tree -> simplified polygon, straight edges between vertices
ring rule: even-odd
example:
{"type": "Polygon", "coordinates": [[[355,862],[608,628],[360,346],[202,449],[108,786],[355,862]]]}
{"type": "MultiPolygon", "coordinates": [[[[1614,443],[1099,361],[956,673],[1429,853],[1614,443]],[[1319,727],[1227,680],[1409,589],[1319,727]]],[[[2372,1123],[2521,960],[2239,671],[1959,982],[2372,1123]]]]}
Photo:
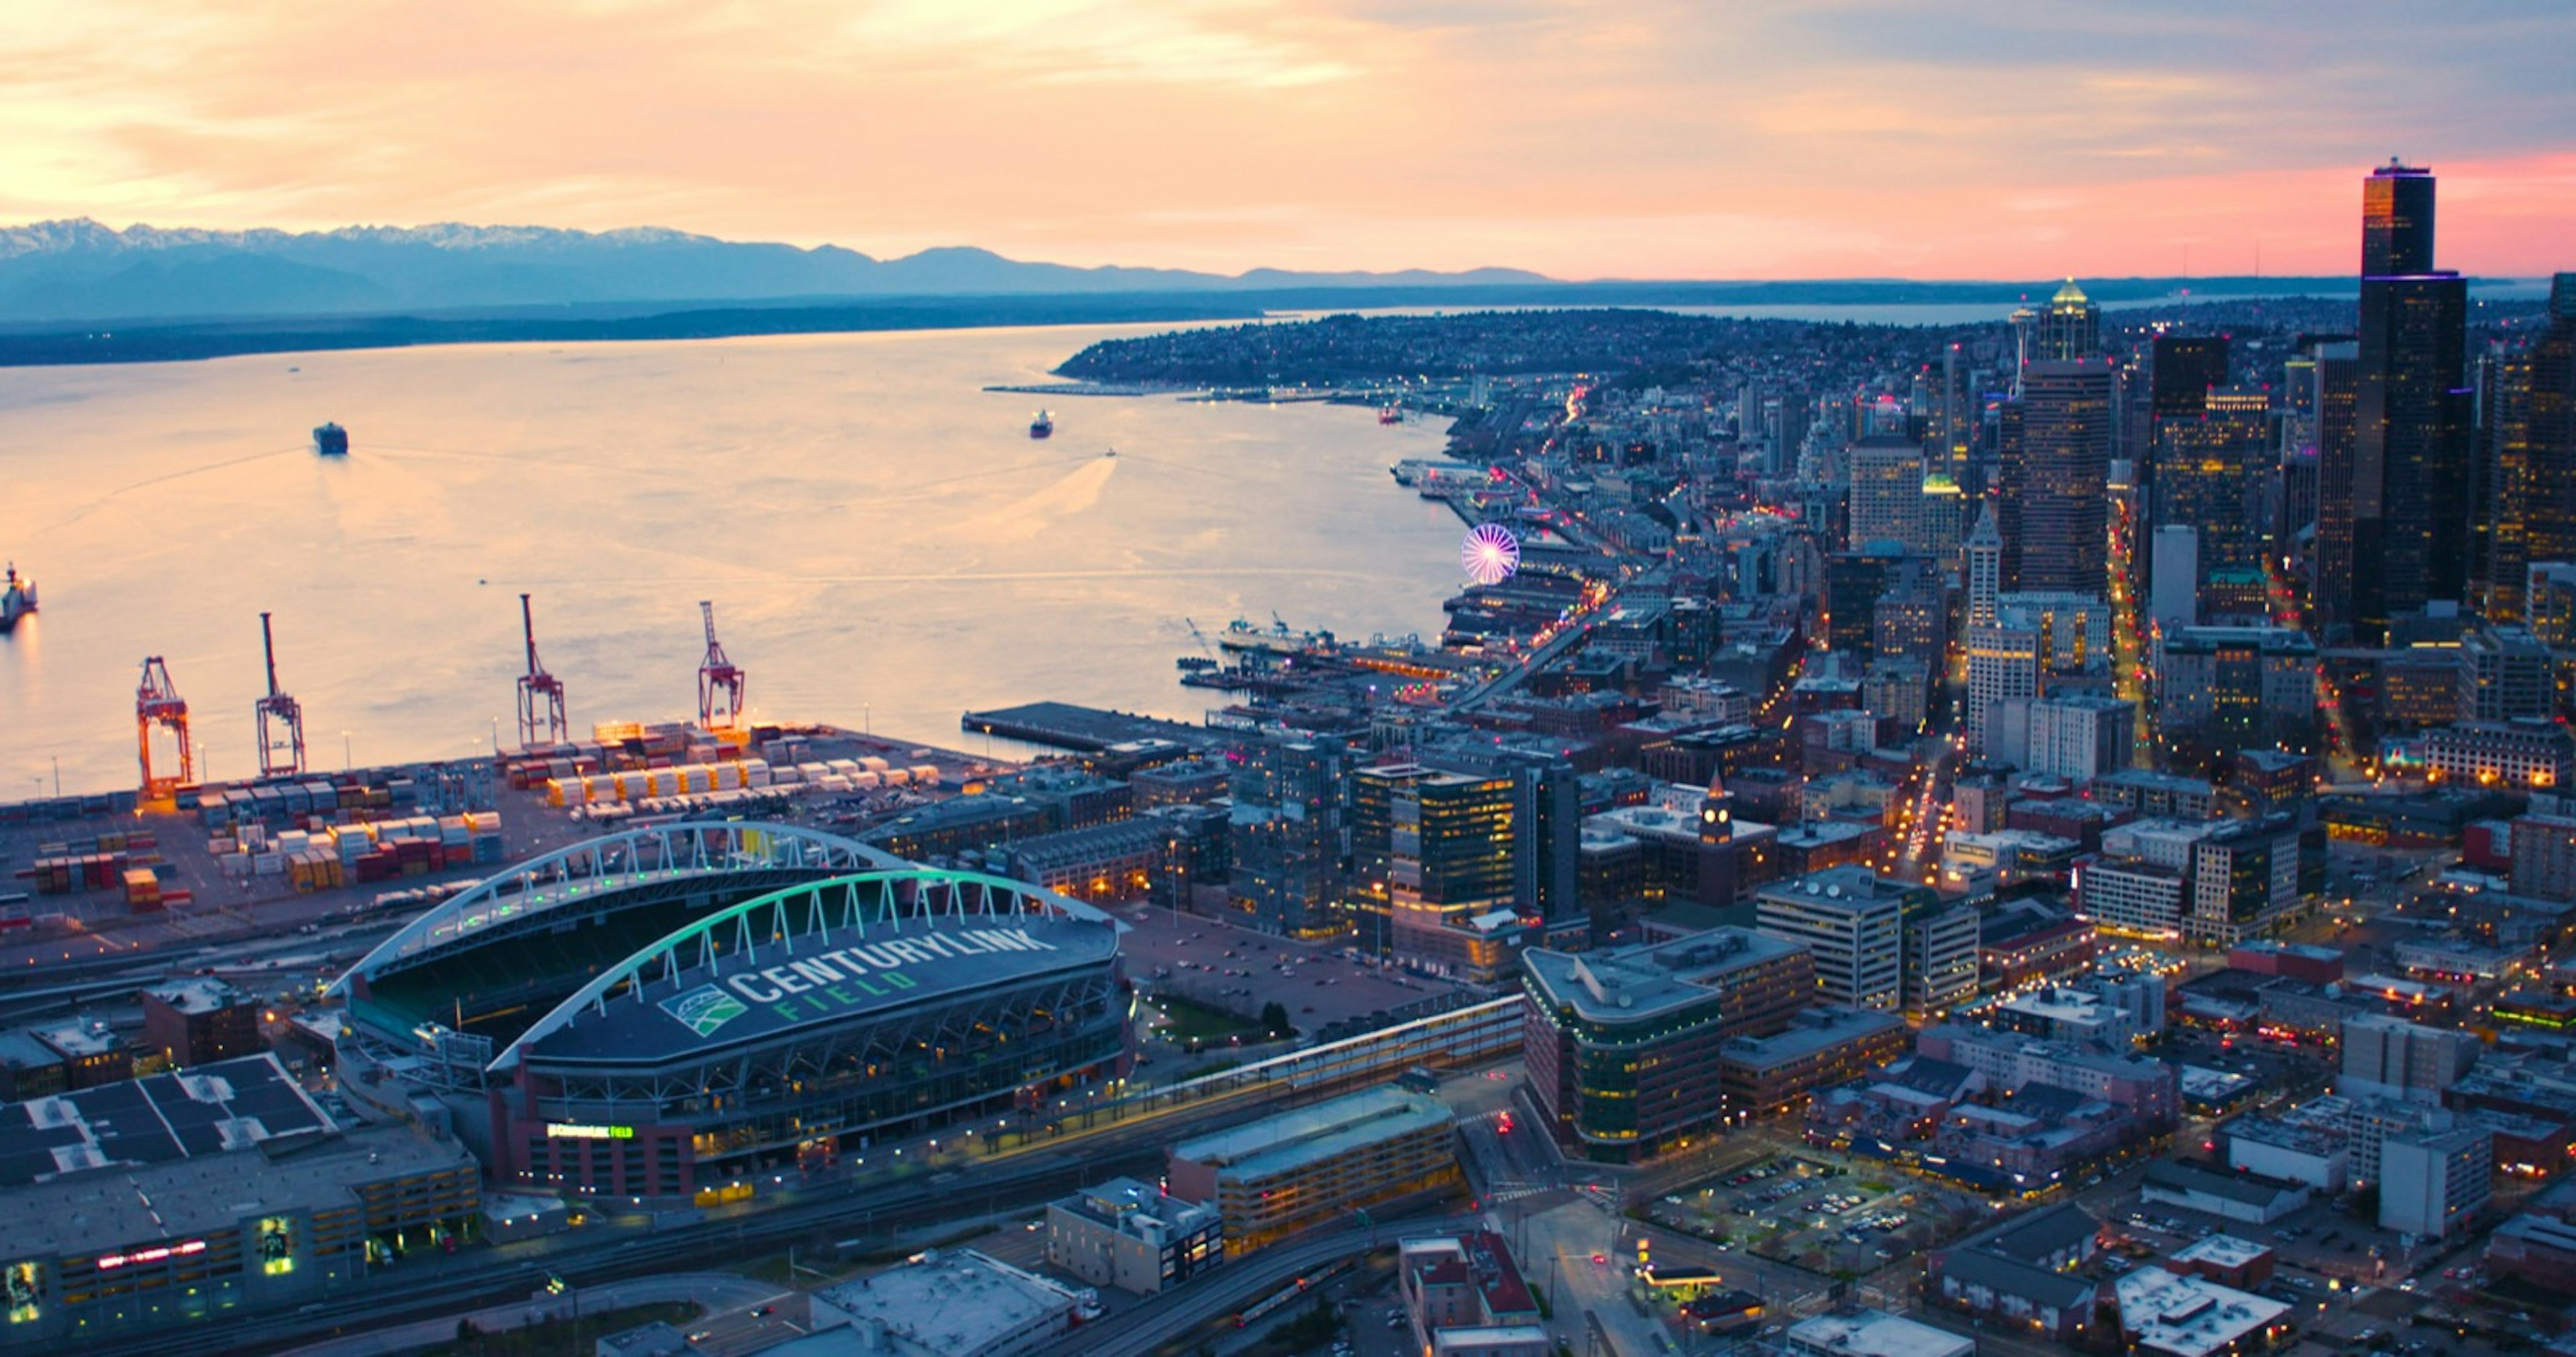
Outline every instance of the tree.
{"type": "Polygon", "coordinates": [[[1274,1000],[1265,1004],[1259,1020],[1267,1035],[1275,1039],[1289,1036],[1293,1031],[1287,1011],[1281,1002],[1274,1000]]]}

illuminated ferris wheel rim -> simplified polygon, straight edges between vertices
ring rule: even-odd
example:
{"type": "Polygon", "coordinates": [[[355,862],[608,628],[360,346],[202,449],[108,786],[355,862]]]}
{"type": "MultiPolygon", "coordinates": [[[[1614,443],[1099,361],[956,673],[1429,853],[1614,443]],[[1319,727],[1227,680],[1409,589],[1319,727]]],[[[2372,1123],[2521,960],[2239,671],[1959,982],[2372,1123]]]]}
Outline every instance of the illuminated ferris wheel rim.
{"type": "Polygon", "coordinates": [[[1469,577],[1477,583],[1489,586],[1499,583],[1516,572],[1521,558],[1520,542],[1510,529],[1500,523],[1488,522],[1476,526],[1468,533],[1461,546],[1461,563],[1469,577]]]}

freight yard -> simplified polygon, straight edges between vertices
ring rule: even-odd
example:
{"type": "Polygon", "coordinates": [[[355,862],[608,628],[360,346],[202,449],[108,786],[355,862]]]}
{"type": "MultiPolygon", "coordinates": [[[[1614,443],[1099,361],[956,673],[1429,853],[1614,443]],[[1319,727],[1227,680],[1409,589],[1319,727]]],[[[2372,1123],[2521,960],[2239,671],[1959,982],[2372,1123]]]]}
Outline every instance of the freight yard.
{"type": "Polygon", "coordinates": [[[981,758],[822,727],[745,732],[728,741],[683,724],[608,723],[590,739],[517,756],[312,775],[296,780],[174,789],[170,801],[153,807],[130,792],[0,805],[0,965],[11,969],[103,959],[309,929],[382,931],[503,863],[524,860],[619,825],[701,815],[814,815],[853,824],[926,805],[1007,767],[981,758]]]}

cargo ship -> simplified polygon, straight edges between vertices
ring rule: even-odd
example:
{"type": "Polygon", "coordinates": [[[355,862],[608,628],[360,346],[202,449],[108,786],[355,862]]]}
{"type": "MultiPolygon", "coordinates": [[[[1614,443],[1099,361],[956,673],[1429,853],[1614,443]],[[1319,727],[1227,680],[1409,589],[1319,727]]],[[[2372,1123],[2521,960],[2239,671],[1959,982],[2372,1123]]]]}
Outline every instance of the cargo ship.
{"type": "Polygon", "coordinates": [[[1031,439],[1046,439],[1052,436],[1054,427],[1051,415],[1048,411],[1040,410],[1031,421],[1028,431],[1031,439]]]}
{"type": "Polygon", "coordinates": [[[334,422],[327,422],[313,430],[313,447],[318,456],[339,457],[346,456],[349,450],[349,443],[347,431],[334,422]]]}
{"type": "Polygon", "coordinates": [[[33,581],[20,575],[12,562],[7,566],[5,589],[0,591],[0,634],[10,631],[22,616],[38,610],[37,590],[33,581]]]}

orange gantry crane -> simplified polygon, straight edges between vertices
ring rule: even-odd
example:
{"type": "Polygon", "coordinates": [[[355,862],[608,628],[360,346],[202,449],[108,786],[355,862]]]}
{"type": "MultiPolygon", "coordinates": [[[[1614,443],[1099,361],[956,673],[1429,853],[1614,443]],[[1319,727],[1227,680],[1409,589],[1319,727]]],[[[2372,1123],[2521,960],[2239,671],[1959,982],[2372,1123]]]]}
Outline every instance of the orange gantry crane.
{"type": "Polygon", "coordinates": [[[526,671],[517,681],[520,744],[523,749],[539,747],[541,734],[546,745],[560,745],[569,739],[564,683],[543,668],[534,641],[530,595],[520,594],[522,605],[526,671]]]}
{"type": "Polygon", "coordinates": [[[195,784],[194,754],[186,701],[179,695],[161,656],[147,656],[142,662],[142,675],[135,699],[142,798],[150,802],[168,799],[179,786],[195,784]],[[175,743],[175,771],[156,775],[153,749],[155,726],[171,733],[175,743]]]}
{"type": "Polygon", "coordinates": [[[706,650],[699,672],[699,719],[701,727],[712,732],[736,728],[743,716],[746,672],[730,661],[717,638],[711,601],[701,601],[706,650]]]}
{"type": "Polygon", "coordinates": [[[299,702],[278,687],[270,613],[264,611],[261,616],[268,694],[255,703],[260,754],[260,769],[262,777],[297,776],[305,770],[305,745],[302,715],[299,702]]]}

